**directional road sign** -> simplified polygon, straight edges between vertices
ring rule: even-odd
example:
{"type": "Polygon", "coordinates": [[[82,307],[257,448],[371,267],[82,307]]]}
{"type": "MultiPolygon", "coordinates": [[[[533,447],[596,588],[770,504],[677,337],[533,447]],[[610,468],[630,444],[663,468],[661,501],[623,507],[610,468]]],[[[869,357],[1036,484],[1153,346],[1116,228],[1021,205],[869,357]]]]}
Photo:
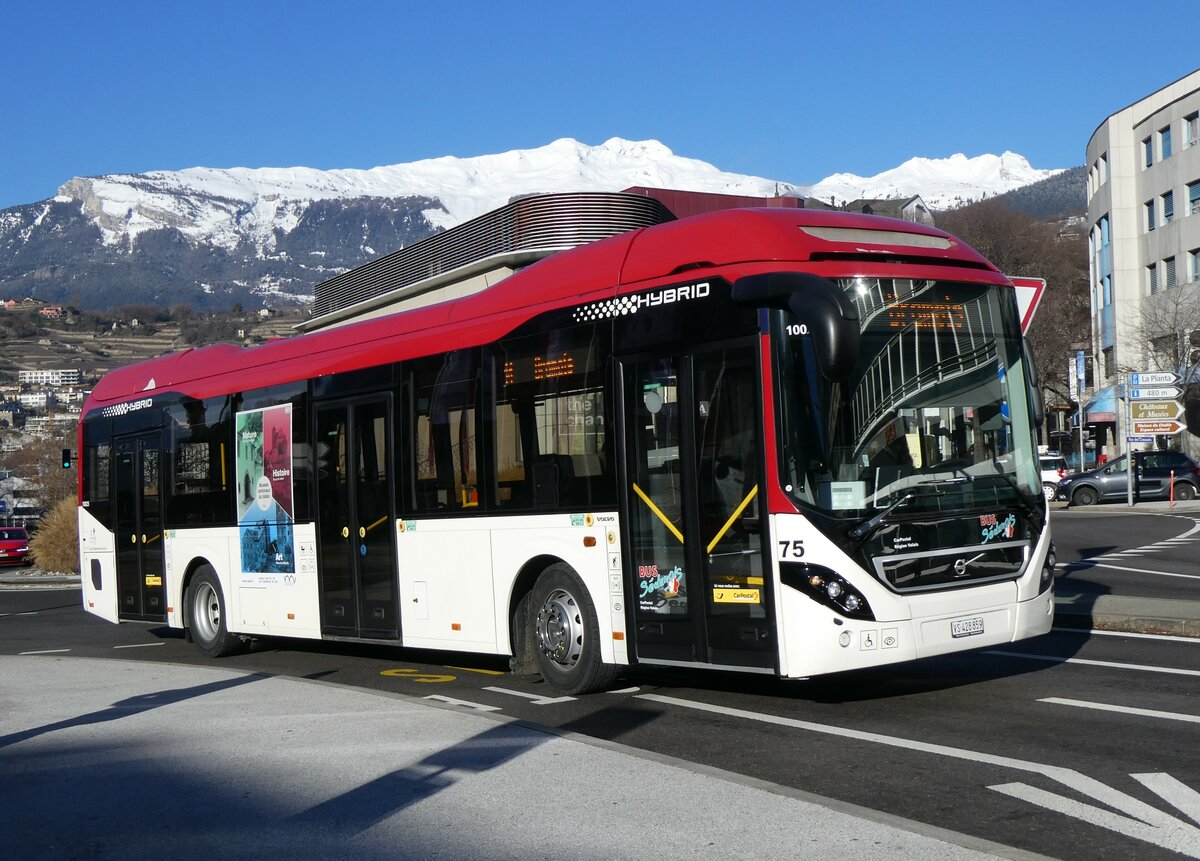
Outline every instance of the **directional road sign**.
{"type": "Polygon", "coordinates": [[[1179,382],[1179,378],[1177,374],[1168,372],[1142,372],[1131,374],[1130,382],[1132,387],[1157,386],[1172,386],[1179,382]]]}
{"type": "Polygon", "coordinates": [[[1134,419],[1132,426],[1133,435],[1172,435],[1178,433],[1184,429],[1185,425],[1176,420],[1165,421],[1149,420],[1138,421],[1134,419]]]}
{"type": "Polygon", "coordinates": [[[1130,388],[1130,397],[1135,400],[1146,399],[1175,399],[1180,393],[1179,387],[1171,386],[1165,387],[1130,388]]]}
{"type": "Polygon", "coordinates": [[[1137,401],[1131,404],[1131,419],[1136,420],[1171,420],[1180,418],[1185,411],[1180,401],[1168,400],[1166,401],[1137,401]]]}

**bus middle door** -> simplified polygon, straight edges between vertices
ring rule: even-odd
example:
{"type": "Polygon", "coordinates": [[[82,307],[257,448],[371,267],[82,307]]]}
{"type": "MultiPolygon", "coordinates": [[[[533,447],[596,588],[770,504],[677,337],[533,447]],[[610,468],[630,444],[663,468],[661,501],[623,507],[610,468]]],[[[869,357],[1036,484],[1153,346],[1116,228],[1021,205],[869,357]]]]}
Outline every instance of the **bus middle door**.
{"type": "Polygon", "coordinates": [[[325,634],[395,640],[399,635],[396,593],[394,478],[390,398],[377,396],[317,406],[316,413],[318,531],[322,628],[325,634]]]}

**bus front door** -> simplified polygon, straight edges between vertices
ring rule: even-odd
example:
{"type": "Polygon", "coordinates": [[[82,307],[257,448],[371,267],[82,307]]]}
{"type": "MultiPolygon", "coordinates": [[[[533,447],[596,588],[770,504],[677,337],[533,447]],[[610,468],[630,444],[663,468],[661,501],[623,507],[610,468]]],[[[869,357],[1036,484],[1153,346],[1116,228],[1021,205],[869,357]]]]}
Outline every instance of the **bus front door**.
{"type": "Polygon", "coordinates": [[[330,635],[388,639],[399,638],[396,592],[394,482],[390,398],[376,397],[319,405],[316,411],[318,538],[320,553],[320,588],[323,632],[330,635]]]}
{"type": "Polygon", "coordinates": [[[164,564],[160,480],[162,436],[160,431],[114,439],[113,477],[118,597],[118,617],[124,620],[165,621],[164,586],[164,564]]]}
{"type": "Polygon", "coordinates": [[[724,348],[635,359],[623,363],[626,482],[626,584],[635,620],[634,643],[638,659],[650,663],[700,663],[732,667],[774,669],[777,663],[769,583],[764,579],[762,465],[762,412],[757,352],[753,342],[724,348]]]}

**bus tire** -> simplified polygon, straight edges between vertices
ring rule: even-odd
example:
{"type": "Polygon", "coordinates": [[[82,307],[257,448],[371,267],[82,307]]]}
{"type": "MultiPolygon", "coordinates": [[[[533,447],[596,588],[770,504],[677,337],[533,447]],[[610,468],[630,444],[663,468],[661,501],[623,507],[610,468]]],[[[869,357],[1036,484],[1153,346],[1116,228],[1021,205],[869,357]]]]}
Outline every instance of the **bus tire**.
{"type": "Polygon", "coordinates": [[[606,688],[615,679],[618,667],[601,662],[597,616],[589,595],[576,573],[568,565],[557,563],[543,570],[534,586],[530,603],[530,625],[533,631],[534,658],[540,673],[545,681],[568,694],[581,694],[606,688]]]}
{"type": "Polygon", "coordinates": [[[226,606],[218,577],[211,566],[205,565],[198,569],[187,590],[186,607],[188,628],[193,641],[203,653],[212,658],[222,657],[236,653],[242,649],[243,643],[240,637],[229,633],[226,624],[226,606]]]}

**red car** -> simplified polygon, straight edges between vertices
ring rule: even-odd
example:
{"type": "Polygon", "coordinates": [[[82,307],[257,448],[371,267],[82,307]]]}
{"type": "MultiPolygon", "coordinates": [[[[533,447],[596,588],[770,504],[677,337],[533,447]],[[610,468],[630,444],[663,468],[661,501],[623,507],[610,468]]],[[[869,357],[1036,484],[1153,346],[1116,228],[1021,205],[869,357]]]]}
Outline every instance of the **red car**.
{"type": "Polygon", "coordinates": [[[29,535],[25,528],[0,527],[0,565],[8,564],[27,565],[29,553],[29,535]]]}

